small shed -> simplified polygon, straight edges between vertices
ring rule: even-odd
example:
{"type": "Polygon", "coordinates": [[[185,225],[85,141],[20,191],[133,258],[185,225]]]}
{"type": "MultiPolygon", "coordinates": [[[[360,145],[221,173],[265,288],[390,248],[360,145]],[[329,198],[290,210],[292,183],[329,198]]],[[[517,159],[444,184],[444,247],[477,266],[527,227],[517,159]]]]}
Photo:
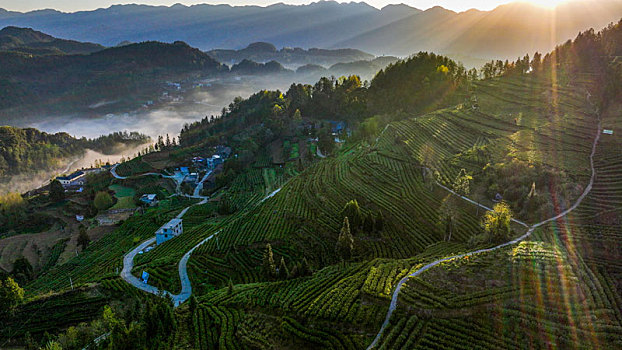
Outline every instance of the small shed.
{"type": "Polygon", "coordinates": [[[148,283],[149,275],[149,273],[145,271],[143,271],[141,277],[142,282],[146,284],[148,283]]]}

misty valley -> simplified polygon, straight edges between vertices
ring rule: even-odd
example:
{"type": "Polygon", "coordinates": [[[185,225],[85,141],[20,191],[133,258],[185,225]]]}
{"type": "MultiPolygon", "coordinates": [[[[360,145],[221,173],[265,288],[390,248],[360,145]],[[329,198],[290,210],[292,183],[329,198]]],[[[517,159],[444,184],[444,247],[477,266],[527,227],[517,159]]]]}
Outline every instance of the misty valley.
{"type": "MultiPolygon", "coordinates": [[[[94,138],[118,131],[138,132],[154,139],[162,135],[176,136],[183,125],[219,113],[237,97],[247,96],[261,89],[285,89],[292,83],[312,83],[324,75],[356,74],[369,80],[377,70],[398,60],[394,57],[376,57],[358,50],[277,50],[272,44],[254,43],[242,50],[217,50],[209,53],[230,63],[231,68],[217,62],[209,56],[180,42],[169,44],[150,42],[123,45],[109,50],[100,45],[59,39],[28,28],[6,27],[0,31],[4,50],[1,54],[4,64],[1,73],[5,90],[0,119],[20,127],[32,127],[48,133],[64,132],[76,137],[94,138]],[[272,58],[282,59],[290,68],[286,68],[272,58]],[[160,57],[159,63],[151,60],[152,54],[160,57]],[[137,56],[147,61],[142,64],[136,62],[137,56]]],[[[89,155],[81,158],[75,154],[65,158],[56,157],[46,166],[35,165],[35,170],[41,170],[34,180],[17,176],[19,172],[3,171],[4,182],[22,191],[30,190],[61,169],[66,173],[92,165],[96,161],[114,163],[141,150],[136,144],[131,147],[118,147],[117,152],[98,153],[88,149],[89,155]]]]}

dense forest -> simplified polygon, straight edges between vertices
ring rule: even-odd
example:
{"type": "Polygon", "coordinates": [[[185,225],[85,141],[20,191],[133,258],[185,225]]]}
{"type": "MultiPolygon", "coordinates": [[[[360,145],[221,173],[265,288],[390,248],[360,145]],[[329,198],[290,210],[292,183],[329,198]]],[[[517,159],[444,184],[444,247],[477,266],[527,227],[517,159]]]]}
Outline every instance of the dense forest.
{"type": "Polygon", "coordinates": [[[255,140],[256,144],[261,145],[288,130],[293,122],[299,123],[303,119],[308,121],[333,120],[347,121],[355,126],[375,114],[392,114],[395,119],[396,112],[403,111],[414,112],[432,109],[459,101],[464,97],[467,78],[466,70],[459,64],[446,57],[428,53],[420,53],[405,60],[399,61],[380,71],[370,83],[362,82],[358,76],[340,77],[323,77],[313,85],[303,84],[292,84],[285,94],[278,91],[262,91],[253,95],[247,99],[237,98],[224,111],[220,117],[210,116],[184,127],[180,137],[182,146],[194,144],[207,140],[213,144],[252,125],[261,125],[252,132],[261,133],[263,139],[255,140]]]}
{"type": "Polygon", "coordinates": [[[596,74],[599,83],[593,86],[595,93],[604,94],[602,101],[608,101],[622,93],[622,63],[619,59],[622,55],[622,20],[617,23],[612,23],[600,32],[596,32],[593,28],[579,33],[576,38],[556,47],[553,51],[544,55],[536,51],[531,58],[527,55],[517,58],[514,62],[497,60],[485,64],[480,73],[484,80],[499,76],[509,76],[530,73],[541,76],[554,75],[559,83],[566,84],[587,71],[596,74]]]}

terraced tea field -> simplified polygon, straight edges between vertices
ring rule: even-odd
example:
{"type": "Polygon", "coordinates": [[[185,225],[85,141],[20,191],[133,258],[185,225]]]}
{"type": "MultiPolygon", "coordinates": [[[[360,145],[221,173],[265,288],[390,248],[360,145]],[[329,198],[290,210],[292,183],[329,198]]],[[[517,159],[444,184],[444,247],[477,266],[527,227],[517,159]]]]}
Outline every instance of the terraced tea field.
{"type": "MultiPolygon", "coordinates": [[[[581,190],[590,176],[589,156],[596,129],[594,112],[583,87],[563,88],[528,80],[479,82],[474,90],[480,108],[470,108],[469,103],[389,125],[374,145],[353,147],[334,158],[322,161],[288,182],[276,196],[224,226],[219,245],[211,241],[194,254],[197,282],[224,286],[227,277],[233,277],[236,291],[230,295],[223,289],[208,293],[200,300],[210,305],[268,310],[283,310],[290,318],[283,317],[281,331],[321,346],[328,346],[320,340],[333,336],[303,322],[357,325],[354,330],[333,329],[350,341],[339,341],[338,348],[358,348],[366,346],[380,323],[395,285],[401,277],[434,259],[470,250],[464,244],[481,229],[473,208],[464,205],[454,242],[438,244],[444,238],[437,225],[437,211],[444,193],[428,186],[420,168],[428,151],[433,154],[431,166],[440,182],[450,185],[462,168],[473,174],[475,185],[488,163],[498,163],[514,159],[563,172],[581,190]],[[357,199],[364,213],[381,211],[388,222],[379,237],[356,233],[357,258],[371,262],[344,267],[335,266],[318,271],[313,276],[290,281],[255,283],[261,262],[259,252],[238,249],[270,240],[274,247],[291,247],[319,265],[330,263],[330,254],[340,223],[338,213],[348,199],[357,199]],[[235,272],[244,266],[253,272],[249,277],[237,277],[235,272]],[[235,255],[254,256],[243,263],[233,262],[235,255]]],[[[442,346],[473,348],[541,347],[550,344],[562,348],[575,344],[586,346],[615,343],[622,331],[620,320],[618,293],[602,286],[619,276],[602,268],[592,269],[566,246],[551,238],[548,226],[537,229],[532,241],[498,251],[447,263],[407,282],[399,300],[401,306],[378,344],[378,348],[437,348],[442,346]],[[595,286],[594,291],[574,284],[578,279],[582,286],[595,286]]],[[[599,195],[600,181],[608,178],[597,174],[594,190],[577,210],[580,216],[599,195]]],[[[565,209],[577,197],[559,198],[551,216],[565,209]]],[[[297,261],[285,252],[275,253],[277,261],[283,255],[287,261],[297,261]]],[[[611,207],[597,207],[598,212],[611,207]]]]}

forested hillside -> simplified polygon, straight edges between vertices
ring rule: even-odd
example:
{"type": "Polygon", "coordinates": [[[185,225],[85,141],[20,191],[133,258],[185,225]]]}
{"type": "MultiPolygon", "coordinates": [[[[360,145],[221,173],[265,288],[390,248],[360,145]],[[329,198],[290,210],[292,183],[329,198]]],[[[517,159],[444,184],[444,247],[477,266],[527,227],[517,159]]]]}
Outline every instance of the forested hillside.
{"type": "Polygon", "coordinates": [[[45,107],[46,113],[60,113],[73,110],[88,109],[89,105],[108,100],[121,100],[132,105],[135,99],[141,96],[154,96],[168,79],[174,80],[181,79],[190,75],[203,76],[215,75],[224,70],[229,70],[206,54],[181,42],[170,44],[155,42],[145,42],[120,47],[110,48],[87,55],[55,55],[33,56],[18,52],[0,52],[0,59],[3,63],[0,67],[0,91],[3,97],[0,103],[5,118],[12,117],[15,112],[9,108],[20,108],[21,113],[35,112],[45,107]]]}
{"type": "Polygon", "coordinates": [[[87,54],[102,50],[106,47],[98,44],[77,42],[77,41],[59,39],[43,33],[27,28],[9,27],[0,30],[0,51],[12,51],[38,55],[61,54],[87,54]]]}
{"type": "MultiPolygon", "coordinates": [[[[319,80],[315,85],[293,85],[286,91],[260,91],[247,99],[237,98],[220,114],[183,127],[179,143],[120,164],[121,176],[105,174],[95,183],[98,189],[121,184],[139,193],[161,189],[164,204],[138,212],[71,258],[24,283],[25,301],[15,291],[0,328],[1,344],[50,344],[69,349],[92,348],[283,348],[380,349],[476,348],[497,349],[518,348],[613,349],[622,347],[622,274],[619,223],[622,219],[619,142],[622,93],[619,86],[622,21],[601,32],[587,31],[548,54],[522,57],[514,62],[492,61],[480,71],[469,71],[444,56],[422,52],[389,66],[366,85],[356,76],[319,80]],[[129,270],[135,278],[149,272],[148,286],[177,295],[190,282],[193,294],[176,309],[164,298],[141,292],[118,275],[128,263],[122,257],[154,235],[155,229],[183,213],[183,234],[136,255],[129,270]],[[210,156],[223,144],[234,150],[220,172],[195,196],[182,195],[169,175],[178,166],[191,166],[194,156],[210,156]]],[[[3,290],[19,290],[8,279],[3,290]]],[[[68,201],[81,202],[78,193],[68,201]]]]}

